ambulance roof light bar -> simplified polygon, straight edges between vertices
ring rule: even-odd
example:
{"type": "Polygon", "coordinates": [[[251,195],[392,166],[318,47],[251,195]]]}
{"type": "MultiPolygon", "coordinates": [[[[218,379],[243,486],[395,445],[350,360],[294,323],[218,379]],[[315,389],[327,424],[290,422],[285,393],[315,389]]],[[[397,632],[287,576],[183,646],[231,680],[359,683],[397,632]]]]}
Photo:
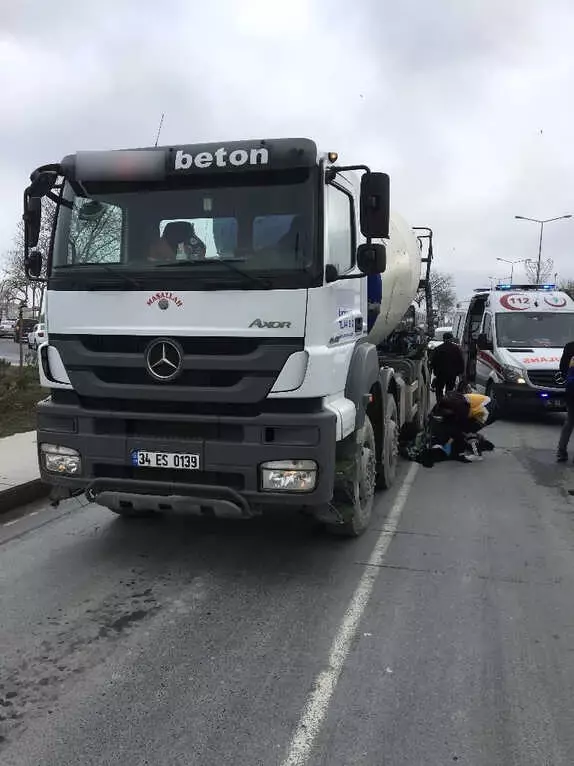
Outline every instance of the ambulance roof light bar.
{"type": "Polygon", "coordinates": [[[505,283],[501,283],[496,286],[495,290],[514,290],[529,291],[552,290],[556,290],[557,288],[555,284],[530,284],[520,285],[505,283]]]}
{"type": "Polygon", "coordinates": [[[534,285],[532,284],[522,285],[502,283],[492,287],[475,288],[474,292],[479,293],[495,291],[552,291],[557,289],[556,284],[542,284],[534,285]]]}

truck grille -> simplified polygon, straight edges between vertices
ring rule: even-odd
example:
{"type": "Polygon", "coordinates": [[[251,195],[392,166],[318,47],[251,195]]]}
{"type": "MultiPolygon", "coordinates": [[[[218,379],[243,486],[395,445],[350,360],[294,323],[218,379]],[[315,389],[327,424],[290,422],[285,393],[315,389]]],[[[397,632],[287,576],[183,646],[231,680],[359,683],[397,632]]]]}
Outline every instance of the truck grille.
{"type": "Polygon", "coordinates": [[[528,370],[528,377],[532,385],[537,387],[561,389],[564,388],[564,384],[561,378],[559,383],[557,380],[558,371],[554,370],[528,370]]]}
{"type": "Polygon", "coordinates": [[[286,361],[291,354],[303,349],[303,339],[288,338],[183,337],[169,336],[180,345],[183,355],[183,370],[173,380],[164,382],[154,379],[149,373],[146,363],[146,351],[151,341],[157,340],[158,336],[51,335],[50,343],[58,349],[75,391],[80,397],[102,400],[116,399],[170,403],[240,404],[246,405],[259,403],[267,397],[286,361]]]}

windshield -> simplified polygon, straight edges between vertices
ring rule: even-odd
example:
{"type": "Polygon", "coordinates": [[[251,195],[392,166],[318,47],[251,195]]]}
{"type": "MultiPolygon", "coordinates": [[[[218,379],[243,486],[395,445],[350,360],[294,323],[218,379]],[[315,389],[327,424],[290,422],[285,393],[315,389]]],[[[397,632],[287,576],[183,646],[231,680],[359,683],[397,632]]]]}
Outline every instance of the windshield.
{"type": "Polygon", "coordinates": [[[176,277],[185,280],[185,289],[193,289],[207,280],[234,284],[247,278],[250,286],[262,283],[254,277],[297,274],[305,282],[314,266],[315,204],[314,172],[307,170],[255,174],[250,178],[204,179],[200,188],[171,181],[170,187],[143,188],[133,184],[112,182],[90,186],[90,198],[76,196],[68,186],[64,193],[72,207],[60,207],[51,272],[51,277],[64,278],[73,274],[76,282],[81,273],[97,271],[112,279],[114,275],[147,281],[176,277]]]}
{"type": "Polygon", "coordinates": [[[496,326],[498,346],[510,348],[515,347],[535,347],[562,348],[568,342],[574,339],[574,313],[526,312],[518,313],[498,314],[496,318],[496,326]]]}

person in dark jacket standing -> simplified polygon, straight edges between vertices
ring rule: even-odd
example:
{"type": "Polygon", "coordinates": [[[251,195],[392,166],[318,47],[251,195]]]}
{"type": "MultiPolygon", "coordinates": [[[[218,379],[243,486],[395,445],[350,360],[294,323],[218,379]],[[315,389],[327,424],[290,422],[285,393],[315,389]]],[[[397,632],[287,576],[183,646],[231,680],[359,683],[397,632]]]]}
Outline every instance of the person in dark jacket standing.
{"type": "Polygon", "coordinates": [[[435,376],[435,390],[437,401],[441,400],[444,394],[445,388],[447,392],[454,390],[457,376],[462,375],[464,371],[464,358],[461,350],[455,342],[452,333],[446,331],[443,336],[443,342],[434,350],[431,361],[431,369],[435,376]]]}
{"type": "Polygon", "coordinates": [[[566,462],[568,458],[567,448],[572,433],[574,429],[574,340],[565,345],[560,362],[560,372],[565,381],[565,397],[567,408],[567,418],[562,428],[559,440],[557,452],[557,462],[566,462]]]}

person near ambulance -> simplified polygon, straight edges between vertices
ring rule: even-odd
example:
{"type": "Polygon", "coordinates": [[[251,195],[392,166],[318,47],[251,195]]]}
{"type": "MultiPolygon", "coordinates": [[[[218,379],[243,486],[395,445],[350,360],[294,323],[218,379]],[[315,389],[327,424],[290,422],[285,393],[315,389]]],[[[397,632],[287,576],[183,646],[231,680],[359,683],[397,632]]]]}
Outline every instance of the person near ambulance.
{"type": "Polygon", "coordinates": [[[431,370],[435,376],[435,390],[437,401],[441,400],[444,394],[445,388],[448,393],[454,390],[457,377],[462,376],[464,372],[465,365],[463,356],[459,346],[455,343],[453,334],[449,332],[445,332],[443,336],[443,342],[434,350],[430,364],[431,370]]]}
{"type": "Polygon", "coordinates": [[[400,446],[401,454],[408,459],[421,463],[424,467],[432,467],[438,462],[453,460],[466,463],[481,458],[481,452],[494,450],[494,444],[478,433],[495,419],[493,403],[489,397],[473,392],[468,393],[448,392],[435,406],[429,415],[426,431],[415,434],[411,433],[410,438],[400,446]],[[477,450],[471,456],[466,454],[473,442],[477,450]]]}
{"type": "Polygon", "coordinates": [[[560,435],[557,452],[557,462],[566,462],[568,459],[568,444],[574,428],[574,341],[570,341],[565,345],[560,362],[560,372],[565,382],[565,395],[567,411],[567,417],[562,428],[560,435]]]}
{"type": "Polygon", "coordinates": [[[433,410],[433,416],[441,418],[444,435],[452,446],[453,454],[455,458],[466,462],[464,454],[468,435],[475,435],[494,420],[493,406],[490,397],[476,393],[470,393],[448,392],[433,410]]]}

